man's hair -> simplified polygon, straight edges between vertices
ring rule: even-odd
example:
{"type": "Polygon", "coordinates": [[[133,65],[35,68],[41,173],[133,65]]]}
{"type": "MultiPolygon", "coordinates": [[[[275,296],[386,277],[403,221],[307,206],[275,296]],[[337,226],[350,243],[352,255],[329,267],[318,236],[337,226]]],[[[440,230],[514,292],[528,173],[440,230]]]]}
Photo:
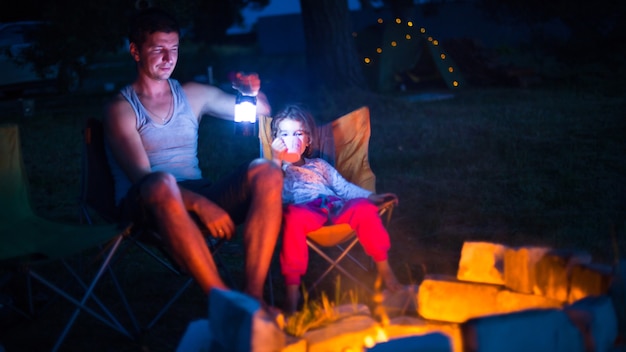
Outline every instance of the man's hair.
{"type": "Polygon", "coordinates": [[[313,144],[315,140],[317,131],[316,130],[316,122],[313,116],[306,108],[299,104],[288,104],[273,117],[271,125],[272,134],[273,138],[276,138],[278,134],[279,125],[282,121],[287,119],[297,121],[301,123],[304,131],[308,136],[310,145],[307,148],[304,153],[305,157],[310,157],[312,154],[313,144]]]}
{"type": "Polygon", "coordinates": [[[176,19],[172,15],[161,9],[152,7],[138,12],[131,18],[128,38],[130,43],[134,43],[141,47],[145,42],[148,36],[156,32],[163,32],[168,33],[175,32],[180,35],[180,27],[176,19]]]}

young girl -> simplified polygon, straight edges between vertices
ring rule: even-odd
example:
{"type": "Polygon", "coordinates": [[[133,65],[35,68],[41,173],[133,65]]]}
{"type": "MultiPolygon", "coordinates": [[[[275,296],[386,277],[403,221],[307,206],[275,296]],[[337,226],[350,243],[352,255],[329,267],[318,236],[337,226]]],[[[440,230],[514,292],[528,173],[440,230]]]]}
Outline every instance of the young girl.
{"type": "Polygon", "coordinates": [[[287,314],[295,312],[300,298],[299,291],[301,276],[306,273],[308,262],[308,249],[305,235],[329,223],[335,224],[346,223],[355,231],[364,250],[374,261],[377,269],[387,289],[395,291],[401,288],[387,260],[387,253],[390,247],[389,236],[378,214],[378,204],[391,199],[397,202],[397,196],[391,193],[375,194],[345,180],[336,169],[324,160],[319,158],[310,159],[311,147],[315,133],[315,122],[311,114],[297,105],[288,105],[272,119],[272,160],[284,170],[283,202],[285,205],[283,215],[283,242],[280,256],[281,270],[286,282],[286,300],[285,309],[287,314]]]}

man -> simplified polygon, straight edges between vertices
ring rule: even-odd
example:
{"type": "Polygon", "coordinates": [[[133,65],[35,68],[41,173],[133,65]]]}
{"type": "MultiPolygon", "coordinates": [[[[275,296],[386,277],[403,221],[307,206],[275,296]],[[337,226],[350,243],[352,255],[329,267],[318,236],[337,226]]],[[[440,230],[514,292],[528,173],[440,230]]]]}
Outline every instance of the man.
{"type": "MultiPolygon", "coordinates": [[[[137,66],[137,79],[121,91],[108,108],[104,124],[109,159],[116,183],[116,198],[119,202],[122,218],[153,226],[162,237],[175,259],[198,283],[207,295],[212,288],[228,289],[221,278],[201,230],[206,229],[216,238],[232,239],[236,224],[243,223],[246,285],[244,292],[263,302],[263,288],[280,228],[282,214],[281,203],[282,171],[268,160],[256,159],[243,165],[229,176],[214,184],[202,178],[197,159],[198,127],[203,114],[233,120],[236,97],[212,86],[192,82],[181,85],[170,77],[177,64],[179,44],[179,27],[175,19],[160,10],[148,9],[135,16],[131,23],[129,50],[137,66]]],[[[233,87],[250,95],[257,94],[257,110],[259,114],[270,114],[270,108],[264,95],[259,93],[260,81],[255,74],[248,76],[239,75],[233,87]]]]}

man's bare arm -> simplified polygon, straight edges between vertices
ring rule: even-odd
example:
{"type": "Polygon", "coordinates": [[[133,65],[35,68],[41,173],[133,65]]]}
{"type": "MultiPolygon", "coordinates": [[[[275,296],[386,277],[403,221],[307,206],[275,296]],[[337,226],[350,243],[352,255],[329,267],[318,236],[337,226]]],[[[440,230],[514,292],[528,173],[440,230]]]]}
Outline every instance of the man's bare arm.
{"type": "Polygon", "coordinates": [[[144,148],[139,134],[136,128],[136,117],[134,111],[129,103],[121,97],[119,97],[108,106],[107,113],[104,120],[105,135],[111,149],[113,156],[132,183],[136,182],[144,176],[151,172],[150,162],[144,148]]]}
{"type": "MultiPolygon", "coordinates": [[[[234,119],[234,108],[236,100],[236,95],[228,93],[216,87],[193,82],[189,82],[183,86],[185,93],[195,115],[199,118],[205,114],[231,121],[234,119]]],[[[266,96],[263,92],[259,92],[257,96],[257,114],[267,116],[271,115],[271,109],[266,96]]]]}

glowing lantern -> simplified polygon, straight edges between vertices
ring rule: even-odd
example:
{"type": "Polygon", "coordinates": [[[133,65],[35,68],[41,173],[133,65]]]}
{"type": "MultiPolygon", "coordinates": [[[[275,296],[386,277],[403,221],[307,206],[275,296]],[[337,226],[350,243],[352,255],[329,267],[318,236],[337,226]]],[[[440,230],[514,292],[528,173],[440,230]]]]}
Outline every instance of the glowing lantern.
{"type": "Polygon", "coordinates": [[[256,105],[257,101],[256,96],[252,96],[248,95],[238,94],[236,99],[235,110],[234,117],[235,115],[235,122],[239,123],[243,122],[256,123],[256,105]]]}

